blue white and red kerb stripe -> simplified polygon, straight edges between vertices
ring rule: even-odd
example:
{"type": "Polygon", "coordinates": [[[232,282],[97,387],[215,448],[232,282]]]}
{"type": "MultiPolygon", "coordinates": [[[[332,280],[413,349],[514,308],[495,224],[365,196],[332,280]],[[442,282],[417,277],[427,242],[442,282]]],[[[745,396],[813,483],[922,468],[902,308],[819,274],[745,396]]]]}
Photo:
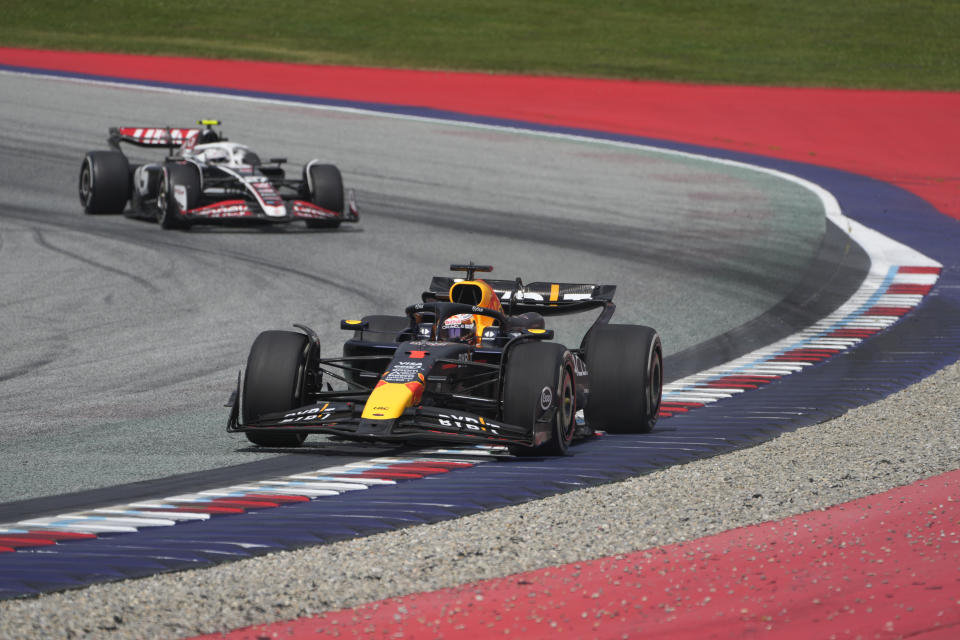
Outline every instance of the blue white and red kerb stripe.
{"type": "MultiPolygon", "coordinates": [[[[144,528],[174,526],[181,523],[278,507],[354,491],[364,491],[373,488],[445,473],[480,463],[489,453],[483,449],[456,451],[457,456],[474,459],[428,457],[406,458],[380,458],[293,475],[169,497],[27,520],[0,526],[0,553],[116,534],[134,533],[144,528]]],[[[440,455],[453,451],[439,450],[440,455]]]]}
{"type": "Polygon", "coordinates": [[[873,268],[855,295],[835,312],[802,331],[743,357],[665,385],[660,414],[661,418],[683,413],[749,390],[756,389],[844,352],[895,323],[919,304],[935,285],[941,271],[941,266],[930,264],[913,265],[889,265],[881,275],[873,268]]]}

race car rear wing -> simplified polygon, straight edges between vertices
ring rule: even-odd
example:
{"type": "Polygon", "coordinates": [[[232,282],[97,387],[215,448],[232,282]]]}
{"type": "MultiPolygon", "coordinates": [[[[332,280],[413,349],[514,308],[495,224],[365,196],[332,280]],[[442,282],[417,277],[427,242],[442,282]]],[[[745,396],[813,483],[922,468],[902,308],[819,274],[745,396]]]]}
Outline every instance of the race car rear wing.
{"type": "MultiPolygon", "coordinates": [[[[534,311],[543,315],[555,315],[579,312],[606,306],[612,306],[616,285],[593,284],[536,282],[523,285],[519,280],[496,280],[483,278],[485,282],[492,287],[506,310],[513,314],[534,311]]],[[[450,287],[456,282],[463,279],[440,276],[434,276],[427,291],[422,294],[423,301],[448,301],[450,287]]]]}
{"type": "Polygon", "coordinates": [[[180,147],[187,140],[198,136],[201,129],[193,127],[110,127],[108,141],[111,147],[119,150],[119,144],[123,142],[145,147],[166,148],[170,149],[180,147]]]}

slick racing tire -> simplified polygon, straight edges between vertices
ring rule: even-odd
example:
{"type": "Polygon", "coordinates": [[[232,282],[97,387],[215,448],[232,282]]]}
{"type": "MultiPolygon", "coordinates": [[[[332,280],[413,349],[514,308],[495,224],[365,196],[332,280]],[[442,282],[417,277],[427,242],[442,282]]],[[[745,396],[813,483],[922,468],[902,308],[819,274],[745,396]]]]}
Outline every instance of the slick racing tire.
{"type": "Polygon", "coordinates": [[[79,179],[79,198],[86,214],[115,214],[123,212],[131,193],[131,175],[128,161],[122,152],[115,151],[91,151],[86,154],[82,163],[79,179]]]}
{"type": "Polygon", "coordinates": [[[157,220],[163,229],[181,229],[189,227],[189,223],[182,218],[180,207],[175,195],[177,186],[184,186],[186,193],[186,210],[195,208],[200,197],[201,185],[199,172],[195,166],[190,164],[166,164],[161,176],[157,199],[157,220]]]}
{"type": "MultiPolygon", "coordinates": [[[[308,195],[311,202],[325,209],[342,214],[344,207],[344,191],[341,173],[336,166],[328,164],[309,164],[304,170],[304,184],[307,185],[308,195]]],[[[341,219],[331,219],[329,220],[307,220],[305,225],[309,228],[338,228],[341,223],[341,219]]]]}
{"type": "MultiPolygon", "coordinates": [[[[241,403],[243,424],[254,423],[263,415],[288,411],[302,405],[301,391],[308,343],[308,338],[304,334],[287,331],[264,331],[255,339],[249,354],[243,384],[241,403]]],[[[298,447],[305,441],[305,434],[293,432],[263,433],[247,432],[246,436],[251,443],[266,447],[298,447]]]]}
{"type": "Polygon", "coordinates": [[[591,331],[584,342],[585,358],[590,377],[590,393],[584,413],[588,426],[612,433],[649,433],[658,419],[663,387],[663,359],[661,341],[656,331],[649,327],[634,325],[601,325],[591,331]]]}
{"type": "Polygon", "coordinates": [[[565,455],[572,440],[576,426],[575,417],[577,411],[573,356],[560,344],[537,342],[526,342],[510,348],[504,372],[503,389],[503,421],[516,426],[527,427],[534,431],[540,421],[546,420],[550,430],[550,439],[539,446],[531,447],[511,445],[510,450],[516,455],[541,455],[560,456],[565,455]]]}

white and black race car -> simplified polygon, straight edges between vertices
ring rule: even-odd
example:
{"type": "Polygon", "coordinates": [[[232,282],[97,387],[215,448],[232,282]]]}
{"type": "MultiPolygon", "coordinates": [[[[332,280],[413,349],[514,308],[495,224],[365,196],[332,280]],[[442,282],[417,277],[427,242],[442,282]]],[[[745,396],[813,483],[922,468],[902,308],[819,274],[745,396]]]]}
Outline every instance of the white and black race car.
{"type": "Polygon", "coordinates": [[[109,151],[89,151],[84,157],[79,176],[79,196],[85,212],[89,214],[125,213],[129,216],[156,220],[164,229],[187,228],[194,224],[227,223],[284,223],[302,219],[309,228],[336,228],[343,222],[358,222],[358,210],[352,193],[345,194],[340,171],[336,166],[313,160],[304,165],[299,179],[288,179],[283,165],[286,158],[272,158],[264,162],[247,146],[229,141],[213,127],[221,123],[216,120],[199,120],[200,128],[144,127],[114,127],[109,130],[109,151]],[[157,163],[133,164],[119,147],[122,142],[138,146],[169,149],[169,155],[157,163]]]}

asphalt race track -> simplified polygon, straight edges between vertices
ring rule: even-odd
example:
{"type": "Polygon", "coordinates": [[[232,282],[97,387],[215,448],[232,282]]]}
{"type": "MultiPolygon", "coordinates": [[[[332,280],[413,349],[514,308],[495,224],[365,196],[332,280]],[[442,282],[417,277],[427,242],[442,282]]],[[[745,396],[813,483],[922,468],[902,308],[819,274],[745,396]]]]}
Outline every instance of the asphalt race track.
{"type": "MultiPolygon", "coordinates": [[[[450,262],[470,259],[496,264],[498,276],[617,283],[617,321],[649,324],[660,329],[668,357],[732,329],[763,313],[792,290],[819,246],[825,229],[820,201],[800,186],[765,174],[662,153],[552,137],[346,111],[95,84],[0,73],[0,196],[0,354],[0,448],[0,502],[8,503],[250,463],[258,465],[285,452],[259,452],[224,431],[224,403],[253,338],[261,330],[305,322],[319,331],[324,344],[338,350],[340,318],[392,312],[416,300],[432,274],[442,274],[450,262]],[[201,117],[221,118],[226,135],[257,150],[262,157],[287,156],[291,172],[313,157],[338,164],[361,206],[361,223],[332,232],[312,232],[298,226],[264,230],[196,228],[188,232],[165,232],[155,225],[118,216],[84,216],[76,196],[76,176],[84,151],[103,148],[108,125],[188,125],[201,117]]],[[[337,445],[314,438],[296,463],[317,467],[384,453],[384,448],[337,445]]],[[[577,324],[561,325],[561,338],[578,341],[577,324]]]]}

